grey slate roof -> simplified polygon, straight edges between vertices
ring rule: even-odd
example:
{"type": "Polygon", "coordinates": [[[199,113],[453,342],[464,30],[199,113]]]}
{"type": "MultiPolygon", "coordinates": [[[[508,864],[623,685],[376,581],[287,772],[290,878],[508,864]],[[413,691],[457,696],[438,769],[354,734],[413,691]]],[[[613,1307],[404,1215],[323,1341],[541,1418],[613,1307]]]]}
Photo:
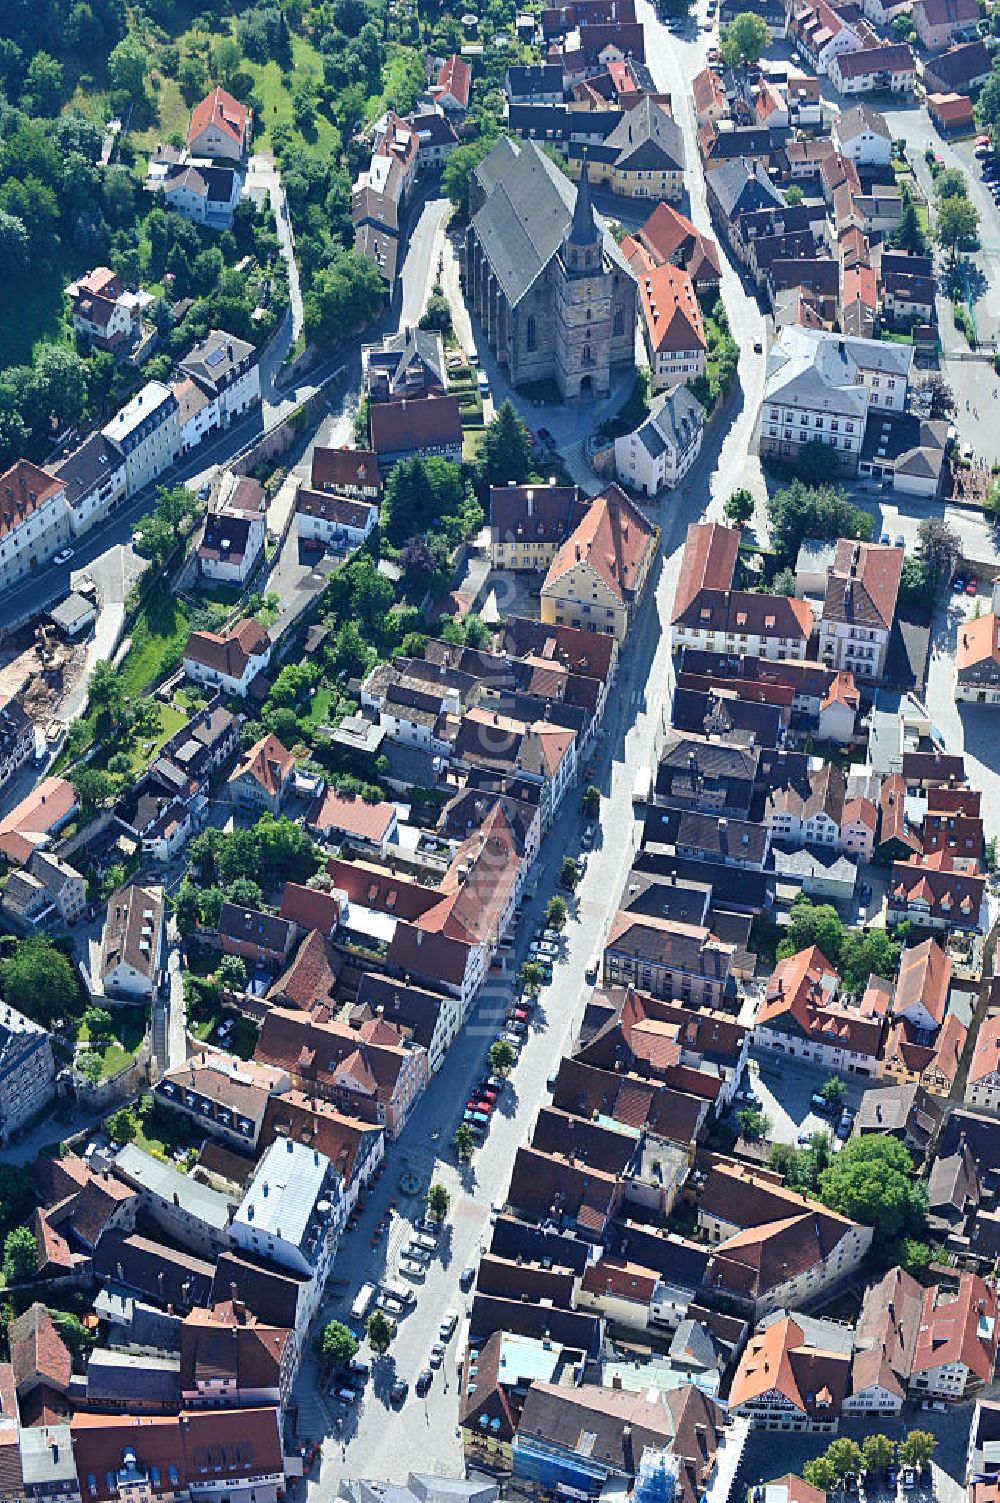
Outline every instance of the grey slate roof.
{"type": "Polygon", "coordinates": [[[633,109],[628,111],[604,143],[618,154],[618,167],[630,170],[682,170],[685,162],[683,134],[677,122],[649,96],[645,96],[633,109]]]}
{"type": "Polygon", "coordinates": [[[695,430],[704,426],[704,409],[686,385],[682,384],[665,392],[653,402],[649,414],[635,435],[653,458],[657,458],[669,445],[682,451],[691,439],[695,430]]]}
{"type": "MultiPolygon", "coordinates": [[[[511,306],[517,305],[559,250],[573,217],[577,189],[534,142],[517,142],[503,137],[476,169],[477,182],[489,196],[471,221],[474,232],[511,306]]],[[[594,214],[603,236],[604,254],[630,277],[631,272],[599,215],[594,214]]]]}
{"type": "Polygon", "coordinates": [[[849,347],[853,341],[828,335],[824,332],[792,325],[785,327],[768,357],[764,401],[794,405],[817,411],[829,411],[864,418],[869,398],[860,377],[858,365],[849,347]]]}
{"type": "Polygon", "coordinates": [[[737,214],[766,208],[772,205],[781,206],[784,202],[782,195],[774,185],[765,169],[758,163],[740,157],[719,166],[707,175],[706,186],[710,197],[714,198],[721,216],[728,220],[735,218],[737,214]]]}

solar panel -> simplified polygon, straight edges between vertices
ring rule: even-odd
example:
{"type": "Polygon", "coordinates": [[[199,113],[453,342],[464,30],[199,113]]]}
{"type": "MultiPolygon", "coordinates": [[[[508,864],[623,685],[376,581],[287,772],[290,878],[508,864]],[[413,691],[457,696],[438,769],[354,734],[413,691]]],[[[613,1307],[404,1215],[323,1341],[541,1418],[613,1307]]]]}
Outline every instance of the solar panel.
{"type": "Polygon", "coordinates": [[[225,352],[222,347],[218,347],[209,353],[205,358],[205,363],[208,367],[213,369],[225,359],[225,352]]]}

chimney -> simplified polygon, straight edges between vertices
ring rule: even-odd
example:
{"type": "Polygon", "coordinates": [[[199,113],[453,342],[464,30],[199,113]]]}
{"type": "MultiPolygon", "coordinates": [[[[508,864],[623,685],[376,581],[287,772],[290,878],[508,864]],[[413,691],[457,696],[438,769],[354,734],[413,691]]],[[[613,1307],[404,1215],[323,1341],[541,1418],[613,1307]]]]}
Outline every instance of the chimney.
{"type": "Polygon", "coordinates": [[[720,851],[724,855],[728,854],[728,820],[725,818],[720,818],[718,822],[719,840],[720,851]]]}
{"type": "Polygon", "coordinates": [[[533,491],[529,489],[527,493],[526,504],[527,515],[529,519],[533,516],[533,491]]]}

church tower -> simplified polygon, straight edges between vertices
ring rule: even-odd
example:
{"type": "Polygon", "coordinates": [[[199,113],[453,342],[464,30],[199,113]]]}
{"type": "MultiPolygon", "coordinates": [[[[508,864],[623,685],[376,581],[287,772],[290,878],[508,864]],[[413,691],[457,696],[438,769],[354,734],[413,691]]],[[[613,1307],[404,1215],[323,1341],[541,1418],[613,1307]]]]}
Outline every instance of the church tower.
{"type": "Polygon", "coordinates": [[[611,314],[612,274],[605,264],[603,233],[593,210],[587,163],[584,158],[572,219],[565,233],[558,259],[558,282],[556,298],[556,379],[565,399],[607,396],[610,392],[611,314]]]}

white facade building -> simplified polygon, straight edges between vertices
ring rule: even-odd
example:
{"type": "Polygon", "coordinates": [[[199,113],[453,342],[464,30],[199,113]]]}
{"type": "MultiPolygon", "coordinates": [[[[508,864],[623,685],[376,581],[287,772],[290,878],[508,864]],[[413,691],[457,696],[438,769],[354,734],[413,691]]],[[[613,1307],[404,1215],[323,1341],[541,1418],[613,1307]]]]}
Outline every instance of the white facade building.
{"type": "Polygon", "coordinates": [[[134,496],[158,479],[177,460],[180,450],[180,436],[177,400],[172,390],[161,382],[151,380],[115,416],[102,431],[105,437],[120,449],[125,459],[127,496],[134,496]]]}
{"type": "Polygon", "coordinates": [[[688,472],[701,450],[704,428],[704,409],[685,385],[679,385],[655,400],[647,417],[638,429],[615,440],[615,466],[618,479],[631,490],[646,496],[656,495],[660,490],[675,488],[688,472]]]}

